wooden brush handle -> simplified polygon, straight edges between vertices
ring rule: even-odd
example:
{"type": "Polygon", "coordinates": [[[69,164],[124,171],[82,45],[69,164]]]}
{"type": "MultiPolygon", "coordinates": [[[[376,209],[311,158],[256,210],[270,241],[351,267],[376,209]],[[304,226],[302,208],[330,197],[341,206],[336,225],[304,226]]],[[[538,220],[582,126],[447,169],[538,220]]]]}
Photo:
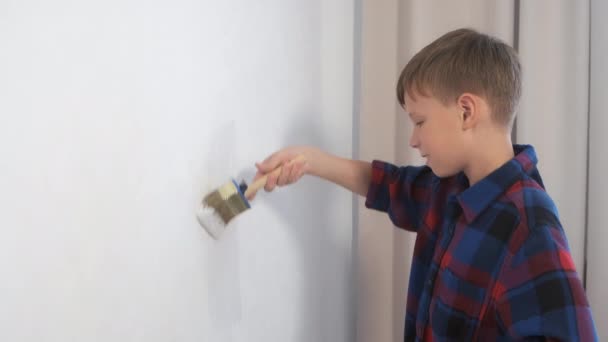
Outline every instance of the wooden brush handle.
{"type": "Polygon", "coordinates": [[[250,196],[254,194],[258,191],[265,186],[269,176],[273,175],[274,176],[278,176],[281,172],[284,166],[289,165],[295,162],[305,160],[305,158],[303,155],[299,155],[285,163],[253,182],[247,189],[244,194],[246,198],[250,198],[250,196]]]}

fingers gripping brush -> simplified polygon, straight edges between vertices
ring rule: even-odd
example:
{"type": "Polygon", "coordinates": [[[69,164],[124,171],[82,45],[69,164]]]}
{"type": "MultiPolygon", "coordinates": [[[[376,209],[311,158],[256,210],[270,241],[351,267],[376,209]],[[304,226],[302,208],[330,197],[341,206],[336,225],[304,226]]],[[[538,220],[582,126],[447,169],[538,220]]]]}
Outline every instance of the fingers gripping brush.
{"type": "MultiPolygon", "coordinates": [[[[200,205],[197,214],[197,218],[202,227],[215,239],[219,239],[221,235],[230,221],[240,214],[251,208],[249,201],[247,200],[259,190],[266,185],[269,176],[277,176],[282,172],[283,165],[265,175],[255,181],[249,186],[243,181],[239,184],[234,180],[229,181],[205,196],[200,205]]],[[[289,165],[296,161],[303,160],[303,156],[299,156],[286,163],[289,165]]]]}

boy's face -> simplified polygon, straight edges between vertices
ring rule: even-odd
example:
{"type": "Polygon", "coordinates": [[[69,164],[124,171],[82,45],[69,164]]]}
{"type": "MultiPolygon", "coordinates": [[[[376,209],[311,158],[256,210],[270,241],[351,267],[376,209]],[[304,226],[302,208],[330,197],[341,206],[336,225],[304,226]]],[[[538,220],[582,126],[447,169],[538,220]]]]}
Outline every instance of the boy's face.
{"type": "Polygon", "coordinates": [[[419,150],[421,155],[426,158],[427,164],[438,177],[446,177],[454,175],[464,170],[466,163],[466,136],[462,120],[463,111],[456,103],[446,106],[436,98],[415,94],[415,100],[406,93],[405,100],[405,107],[413,124],[413,129],[410,140],[410,146],[419,150]]]}

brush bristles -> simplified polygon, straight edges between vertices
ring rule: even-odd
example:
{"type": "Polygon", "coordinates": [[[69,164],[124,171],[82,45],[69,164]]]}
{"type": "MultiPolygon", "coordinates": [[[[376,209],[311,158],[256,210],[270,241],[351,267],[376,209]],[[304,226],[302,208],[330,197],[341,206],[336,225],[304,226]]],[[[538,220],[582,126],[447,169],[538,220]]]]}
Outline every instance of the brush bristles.
{"type": "Polygon", "coordinates": [[[220,237],[222,233],[225,228],[226,224],[216,213],[214,209],[201,204],[197,214],[197,218],[202,227],[216,240],[220,237]]]}
{"type": "Polygon", "coordinates": [[[249,208],[249,204],[245,199],[234,182],[229,182],[220,187],[219,189],[208,194],[203,200],[203,205],[212,208],[225,224],[227,224],[235,217],[249,208]]]}

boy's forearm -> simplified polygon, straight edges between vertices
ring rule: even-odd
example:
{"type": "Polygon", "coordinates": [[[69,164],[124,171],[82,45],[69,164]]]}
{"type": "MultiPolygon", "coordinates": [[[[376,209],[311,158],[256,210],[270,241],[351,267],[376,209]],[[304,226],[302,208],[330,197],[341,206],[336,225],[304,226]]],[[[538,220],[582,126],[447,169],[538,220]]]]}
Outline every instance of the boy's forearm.
{"type": "Polygon", "coordinates": [[[346,159],[326,153],[322,151],[317,151],[318,154],[311,165],[310,174],[324,179],[334,183],[362,196],[366,196],[371,177],[371,163],[362,161],[346,159]]]}

